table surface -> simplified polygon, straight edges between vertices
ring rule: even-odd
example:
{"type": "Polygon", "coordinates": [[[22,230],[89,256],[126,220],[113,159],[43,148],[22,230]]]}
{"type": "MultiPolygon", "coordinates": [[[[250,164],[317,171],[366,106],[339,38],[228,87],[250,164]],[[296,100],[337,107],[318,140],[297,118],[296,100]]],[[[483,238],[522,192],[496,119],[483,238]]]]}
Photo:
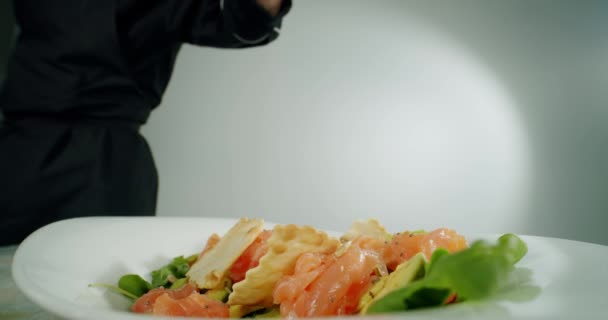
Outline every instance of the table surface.
{"type": "Polygon", "coordinates": [[[23,319],[34,320],[59,320],[60,318],[45,311],[32,302],[25,296],[21,292],[17,287],[11,275],[11,268],[14,254],[18,246],[7,246],[5,247],[0,247],[0,319],[5,320],[19,320],[23,319]]]}

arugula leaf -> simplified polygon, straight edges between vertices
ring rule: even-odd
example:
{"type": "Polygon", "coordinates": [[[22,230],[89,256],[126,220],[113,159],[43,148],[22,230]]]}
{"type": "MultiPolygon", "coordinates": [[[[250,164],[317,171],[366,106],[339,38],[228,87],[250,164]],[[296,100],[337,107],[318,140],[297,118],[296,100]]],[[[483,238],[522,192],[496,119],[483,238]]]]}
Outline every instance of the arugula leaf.
{"type": "Polygon", "coordinates": [[[188,259],[184,258],[182,255],[173,259],[171,263],[159,269],[155,270],[151,272],[152,280],[152,287],[170,287],[169,277],[172,276],[176,279],[184,278],[190,267],[188,259]]]}
{"type": "Polygon", "coordinates": [[[188,283],[187,280],[189,279],[185,278],[183,278],[176,280],[172,285],[171,283],[170,289],[179,289],[181,288],[188,283]]]}
{"type": "Polygon", "coordinates": [[[131,299],[135,300],[140,297],[146,293],[152,288],[150,283],[145,280],[138,275],[134,274],[128,274],[121,277],[118,282],[118,286],[102,283],[94,283],[89,285],[89,287],[101,287],[109,289],[115,292],[123,295],[131,299]]]}
{"type": "Polygon", "coordinates": [[[506,234],[500,237],[496,245],[491,245],[482,241],[475,242],[468,249],[452,254],[441,252],[433,254],[425,277],[399,289],[395,290],[373,303],[368,310],[368,314],[401,311],[409,309],[442,305],[452,293],[456,293],[460,300],[476,300],[489,297],[508,281],[509,273],[514,269],[514,265],[527,253],[527,246],[520,238],[512,234],[506,234]]]}
{"type": "Polygon", "coordinates": [[[168,284],[169,282],[169,276],[173,274],[168,266],[165,266],[157,270],[152,271],[151,273],[152,279],[151,283],[154,288],[164,286],[168,284]]]}
{"type": "Polygon", "coordinates": [[[152,271],[152,283],[148,282],[138,275],[134,274],[127,274],[122,276],[119,280],[117,286],[103,283],[95,283],[88,285],[91,287],[101,287],[106,288],[134,300],[140,297],[152,289],[161,286],[172,289],[178,289],[184,286],[187,282],[186,274],[190,268],[190,264],[194,263],[198,259],[198,254],[194,254],[185,258],[181,256],[175,258],[167,265],[159,269],[152,271]],[[175,281],[173,283],[169,282],[170,278],[175,281]]]}
{"type": "Polygon", "coordinates": [[[438,248],[432,253],[431,257],[427,263],[425,265],[425,274],[427,274],[429,272],[430,266],[436,262],[439,258],[445,255],[449,255],[449,253],[446,249],[442,248],[438,248]]]}
{"type": "Polygon", "coordinates": [[[130,293],[134,296],[139,297],[148,292],[152,287],[150,283],[149,283],[138,275],[134,274],[128,274],[121,277],[118,282],[118,287],[123,290],[130,293]]]}
{"type": "Polygon", "coordinates": [[[178,277],[176,278],[181,278],[185,277],[190,267],[189,261],[185,258],[182,256],[178,257],[176,257],[169,266],[170,266],[174,276],[178,277]]]}
{"type": "Polygon", "coordinates": [[[498,245],[505,254],[506,256],[513,265],[520,261],[526,254],[528,249],[526,244],[520,238],[513,234],[505,234],[498,239],[498,245]]]}
{"type": "Polygon", "coordinates": [[[103,283],[93,283],[88,285],[90,286],[88,287],[96,287],[105,288],[110,290],[116,293],[121,294],[135,301],[138,297],[129,292],[122,289],[117,286],[109,284],[103,283]]]}

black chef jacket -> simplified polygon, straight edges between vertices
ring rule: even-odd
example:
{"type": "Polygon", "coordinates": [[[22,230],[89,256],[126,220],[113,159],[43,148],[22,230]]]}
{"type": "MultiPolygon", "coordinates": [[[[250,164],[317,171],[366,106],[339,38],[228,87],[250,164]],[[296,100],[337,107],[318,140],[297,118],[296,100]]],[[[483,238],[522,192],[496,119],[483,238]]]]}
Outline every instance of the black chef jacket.
{"type": "Polygon", "coordinates": [[[253,0],[17,0],[14,7],[20,33],[8,70],[7,78],[0,94],[0,109],[6,118],[0,128],[0,245],[16,243],[41,226],[64,218],[95,215],[154,215],[156,205],[157,175],[150,149],[138,130],[161,100],[170,79],[178,51],[183,43],[224,48],[243,48],[268,44],[277,37],[282,18],[290,9],[292,1],[284,0],[278,16],[272,17],[253,0]]]}

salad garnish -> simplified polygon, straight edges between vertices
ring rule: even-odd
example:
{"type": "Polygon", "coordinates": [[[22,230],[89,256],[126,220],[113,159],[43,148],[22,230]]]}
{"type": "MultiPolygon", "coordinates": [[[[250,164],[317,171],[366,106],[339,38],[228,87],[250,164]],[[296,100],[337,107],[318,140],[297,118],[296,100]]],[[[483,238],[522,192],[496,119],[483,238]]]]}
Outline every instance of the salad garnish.
{"type": "Polygon", "coordinates": [[[160,268],[151,272],[148,279],[136,274],[127,274],[120,277],[116,284],[92,284],[91,286],[107,288],[132,300],[131,312],[169,316],[222,317],[240,318],[247,317],[308,317],[377,314],[399,312],[422,308],[443,307],[452,304],[492,298],[506,284],[516,265],[527,254],[527,245],[515,234],[504,234],[494,243],[478,240],[469,245],[464,236],[451,229],[441,228],[430,231],[419,230],[390,233],[376,220],[355,221],[349,230],[337,239],[311,226],[277,225],[265,231],[263,220],[242,218],[223,236],[212,234],[200,253],[176,257],[160,268]]]}

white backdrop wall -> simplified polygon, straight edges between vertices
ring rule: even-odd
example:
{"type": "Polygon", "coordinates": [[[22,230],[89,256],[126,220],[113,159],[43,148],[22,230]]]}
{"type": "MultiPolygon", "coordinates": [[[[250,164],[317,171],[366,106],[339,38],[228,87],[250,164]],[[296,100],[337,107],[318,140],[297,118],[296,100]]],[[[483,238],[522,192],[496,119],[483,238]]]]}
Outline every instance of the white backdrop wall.
{"type": "Polygon", "coordinates": [[[296,0],[278,41],[266,47],[244,50],[223,50],[185,46],[180,54],[175,73],[163,103],[143,130],[153,149],[160,174],[159,216],[258,216],[277,222],[307,223],[332,229],[344,229],[356,218],[377,217],[393,230],[448,226],[463,232],[516,232],[608,243],[608,235],[603,231],[608,221],[608,96],[605,89],[608,79],[608,8],[603,1],[500,1],[296,0]]]}

